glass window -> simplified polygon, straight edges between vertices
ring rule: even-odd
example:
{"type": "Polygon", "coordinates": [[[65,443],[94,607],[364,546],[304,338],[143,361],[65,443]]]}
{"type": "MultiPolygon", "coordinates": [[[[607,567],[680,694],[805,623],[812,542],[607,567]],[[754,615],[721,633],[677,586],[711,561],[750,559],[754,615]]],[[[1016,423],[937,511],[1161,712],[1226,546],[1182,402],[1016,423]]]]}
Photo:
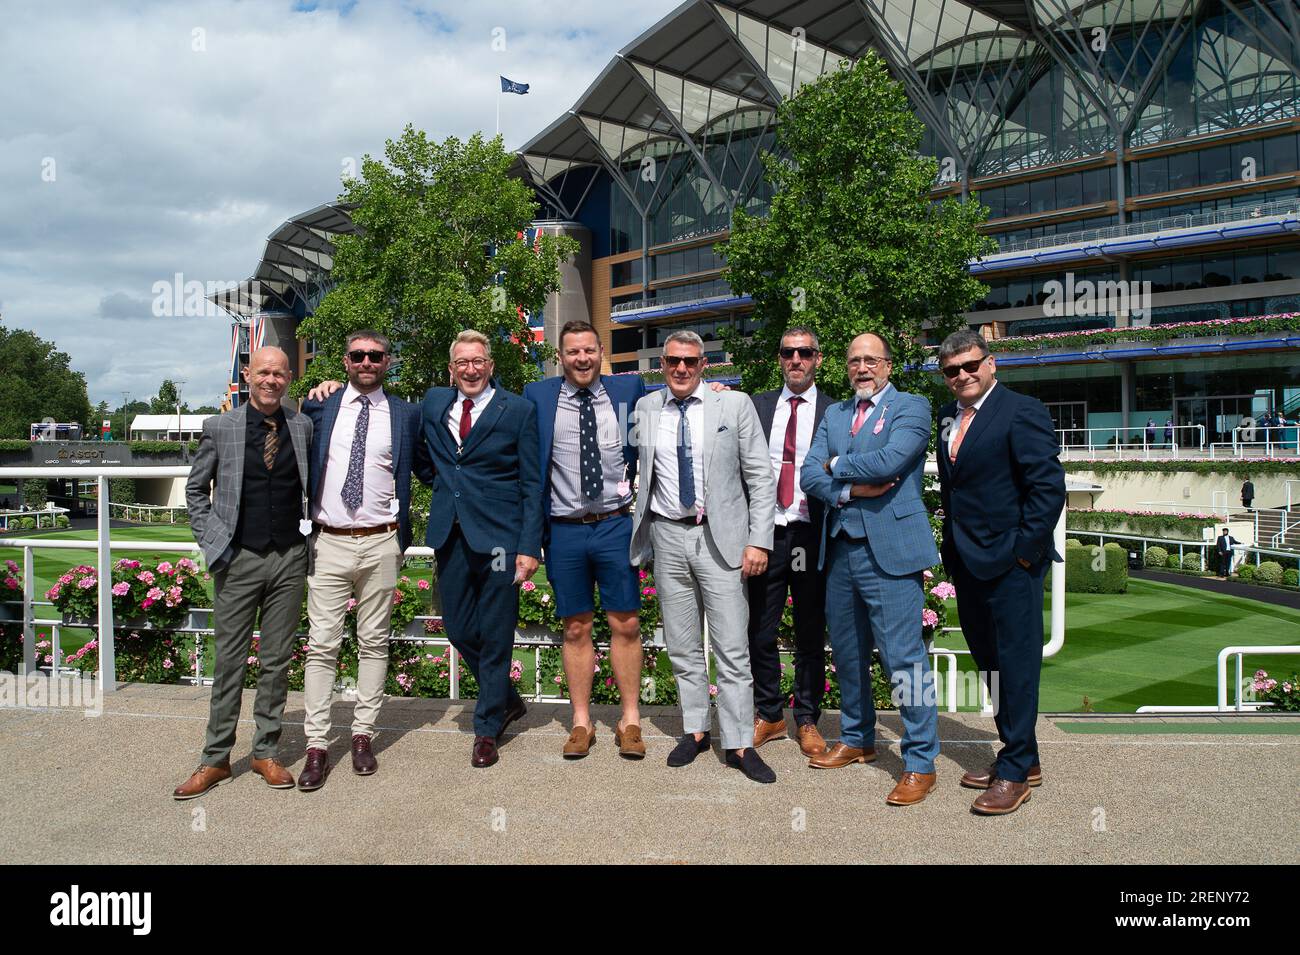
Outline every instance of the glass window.
{"type": "Polygon", "coordinates": [[[1152,285],[1152,293],[1158,293],[1170,291],[1171,283],[1171,273],[1169,263],[1153,263],[1136,267],[1133,271],[1134,280],[1139,282],[1150,281],[1152,285]]]}
{"type": "Polygon", "coordinates": [[[1082,195],[1080,204],[1090,204],[1104,201],[1108,201],[1112,198],[1113,170],[1109,168],[1088,170],[1080,175],[1082,195]]]}
{"type": "Polygon", "coordinates": [[[979,192],[976,197],[980,202],[989,207],[989,218],[993,219],[1005,217],[1005,198],[1003,189],[987,189],[979,192]]]}
{"type": "Polygon", "coordinates": [[[1167,192],[1169,188],[1168,157],[1157,157],[1157,158],[1145,160],[1137,164],[1137,194],[1142,195],[1167,192]]]}
{"type": "Polygon", "coordinates": [[[642,346],[641,342],[643,338],[642,329],[638,328],[616,328],[611,331],[611,352],[616,353],[634,351],[639,350],[642,346]]]}
{"type": "Polygon", "coordinates": [[[1195,187],[1200,169],[1196,153],[1181,153],[1168,157],[1168,179],[1167,184],[1169,191],[1195,187]]]}
{"type": "Polygon", "coordinates": [[[1057,208],[1056,200],[1055,179],[1046,179],[1030,182],[1030,192],[1031,208],[1033,212],[1049,211],[1057,208]]]}
{"type": "Polygon", "coordinates": [[[637,360],[632,360],[628,361],[611,363],[611,373],[617,374],[627,372],[635,372],[639,370],[639,364],[637,360]]]}
{"type": "Polygon", "coordinates": [[[1083,179],[1082,174],[1076,173],[1074,174],[1057,177],[1055,181],[1056,189],[1056,203],[1055,208],[1065,208],[1083,205],[1083,179]]]}
{"type": "Polygon", "coordinates": [[[1200,173],[1199,180],[1201,185],[1213,184],[1231,181],[1239,177],[1232,164],[1231,148],[1225,146],[1203,150],[1197,153],[1200,173]]]}
{"type": "Polygon", "coordinates": [[[1275,137],[1262,141],[1263,162],[1262,172],[1267,175],[1297,170],[1300,166],[1297,162],[1297,134],[1275,137]]]}
{"type": "Polygon", "coordinates": [[[1212,288],[1226,286],[1234,283],[1235,275],[1235,268],[1232,253],[1220,253],[1202,257],[1203,279],[1204,286],[1212,288]]]}
{"type": "Polygon", "coordinates": [[[1268,250],[1268,278],[1275,281],[1295,278],[1300,276],[1300,247],[1273,249],[1268,250]]]}
{"type": "Polygon", "coordinates": [[[1237,283],[1249,283],[1262,281],[1266,270],[1266,254],[1262,251],[1238,252],[1235,256],[1235,277],[1237,283]]]}
{"type": "Polygon", "coordinates": [[[1030,210],[1030,187],[1026,182],[1007,186],[1003,190],[1004,196],[1005,214],[1009,217],[1027,214],[1030,210]]]}

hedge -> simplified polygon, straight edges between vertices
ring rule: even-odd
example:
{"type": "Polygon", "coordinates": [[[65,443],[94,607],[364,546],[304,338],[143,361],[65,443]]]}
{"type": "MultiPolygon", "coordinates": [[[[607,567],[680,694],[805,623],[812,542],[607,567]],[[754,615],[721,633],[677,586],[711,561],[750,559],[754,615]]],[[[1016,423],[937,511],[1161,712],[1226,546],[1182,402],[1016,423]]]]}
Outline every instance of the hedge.
{"type": "Polygon", "coordinates": [[[1300,586],[1300,572],[1293,568],[1289,568],[1283,571],[1283,584],[1292,587],[1300,586]]]}
{"type": "Polygon", "coordinates": [[[1145,567],[1162,568],[1166,566],[1170,555],[1167,550],[1158,546],[1153,546],[1146,549],[1143,562],[1145,567]]]}
{"type": "Polygon", "coordinates": [[[1098,552],[1096,546],[1067,547],[1065,555],[1066,571],[1066,591],[1077,593],[1123,593],[1127,591],[1128,576],[1127,551],[1118,544],[1108,543],[1098,552]],[[1100,567],[1094,570],[1094,565],[1099,563],[1100,567]]]}
{"type": "Polygon", "coordinates": [[[1300,330],[1300,313],[1284,313],[1268,316],[1175,323],[1118,329],[1101,329],[1004,338],[988,341],[989,349],[994,352],[1041,351],[1045,349],[1086,347],[1092,345],[1139,341],[1156,342],[1182,338],[1211,337],[1226,335],[1243,335],[1300,330]]]}
{"type": "Polygon", "coordinates": [[[1193,517],[1170,513],[1166,514],[1135,511],[1100,509],[1071,509],[1067,514],[1067,528],[1071,530],[1083,530],[1101,532],[1128,532],[1138,536],[1161,537],[1174,532],[1186,535],[1185,539],[1198,542],[1203,540],[1203,530],[1208,527],[1214,527],[1219,519],[1211,515],[1193,517]]]}
{"type": "Polygon", "coordinates": [[[198,448],[198,441],[192,441],[186,442],[154,440],[138,440],[129,442],[129,447],[133,455],[155,455],[180,454],[186,450],[192,453],[196,452],[198,448]]]}
{"type": "Polygon", "coordinates": [[[1069,461],[1061,462],[1067,473],[1089,472],[1105,474],[1137,472],[1190,473],[1205,475],[1222,475],[1241,479],[1264,474],[1285,474],[1300,478],[1300,462],[1294,460],[1272,459],[1252,459],[1228,462],[1215,461],[1162,459],[1158,460],[1113,460],[1069,461]]]}
{"type": "Polygon", "coordinates": [[[1276,585],[1280,585],[1283,580],[1283,569],[1280,563],[1273,561],[1264,561],[1257,566],[1255,574],[1256,579],[1261,582],[1276,585]]]}
{"type": "Polygon", "coordinates": [[[1253,581],[1255,577],[1256,567],[1252,564],[1246,563],[1239,567],[1237,573],[1238,577],[1244,581],[1253,581]]]}
{"type": "Polygon", "coordinates": [[[1189,572],[1200,573],[1203,569],[1202,567],[1201,554],[1193,552],[1184,554],[1181,563],[1181,569],[1189,572]]]}

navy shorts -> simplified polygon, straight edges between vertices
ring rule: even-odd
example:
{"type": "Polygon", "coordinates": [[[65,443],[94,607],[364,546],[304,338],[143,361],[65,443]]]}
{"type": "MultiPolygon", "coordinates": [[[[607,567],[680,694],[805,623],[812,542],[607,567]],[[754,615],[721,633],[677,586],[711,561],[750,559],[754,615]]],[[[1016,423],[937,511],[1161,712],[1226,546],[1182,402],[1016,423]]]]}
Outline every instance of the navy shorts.
{"type": "Polygon", "coordinates": [[[631,515],[622,515],[583,525],[556,521],[550,522],[550,542],[545,554],[547,579],[555,593],[557,614],[562,618],[594,611],[593,587],[599,585],[602,610],[618,612],[639,611],[641,604],[637,569],[630,563],[629,552],[633,523],[631,515]]]}

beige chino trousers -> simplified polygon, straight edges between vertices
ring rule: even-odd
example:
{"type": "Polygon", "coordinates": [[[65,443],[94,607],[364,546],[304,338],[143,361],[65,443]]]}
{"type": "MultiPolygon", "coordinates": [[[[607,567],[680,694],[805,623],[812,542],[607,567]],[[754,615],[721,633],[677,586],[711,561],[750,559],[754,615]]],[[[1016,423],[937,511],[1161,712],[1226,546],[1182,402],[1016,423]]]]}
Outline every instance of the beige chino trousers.
{"type": "Polygon", "coordinates": [[[308,579],[309,642],[304,681],[305,729],[308,748],[327,749],[331,725],[331,705],[348,601],[355,596],[358,655],[357,699],[353,714],[352,735],[372,736],[382,703],[388,667],[388,648],[393,595],[402,560],[397,530],[356,538],[317,531],[311,540],[315,551],[314,568],[308,579]]]}

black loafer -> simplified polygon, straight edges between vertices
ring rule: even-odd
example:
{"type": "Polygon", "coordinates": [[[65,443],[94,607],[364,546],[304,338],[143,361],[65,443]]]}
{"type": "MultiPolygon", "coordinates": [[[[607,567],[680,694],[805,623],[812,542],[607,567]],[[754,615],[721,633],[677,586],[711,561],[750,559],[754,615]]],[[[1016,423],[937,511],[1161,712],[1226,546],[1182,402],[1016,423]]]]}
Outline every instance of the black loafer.
{"type": "Polygon", "coordinates": [[[754,747],[747,747],[743,756],[737,756],[738,750],[726,750],[725,761],[728,766],[739,769],[750,780],[760,783],[768,784],[776,782],[776,774],[761,758],[754,747]]]}
{"type": "Polygon", "coordinates": [[[507,728],[510,724],[526,715],[527,709],[522,699],[519,699],[516,706],[510,707],[506,712],[496,738],[499,740],[504,736],[507,728]]]}
{"type": "Polygon", "coordinates": [[[693,733],[685,733],[667,758],[667,766],[672,767],[679,767],[687,765],[694,761],[698,754],[710,749],[710,734],[705,732],[702,739],[696,740],[693,733]]]}
{"type": "Polygon", "coordinates": [[[494,765],[499,759],[497,742],[493,737],[476,736],[473,744],[471,756],[471,766],[475,768],[485,768],[494,765]]]}

